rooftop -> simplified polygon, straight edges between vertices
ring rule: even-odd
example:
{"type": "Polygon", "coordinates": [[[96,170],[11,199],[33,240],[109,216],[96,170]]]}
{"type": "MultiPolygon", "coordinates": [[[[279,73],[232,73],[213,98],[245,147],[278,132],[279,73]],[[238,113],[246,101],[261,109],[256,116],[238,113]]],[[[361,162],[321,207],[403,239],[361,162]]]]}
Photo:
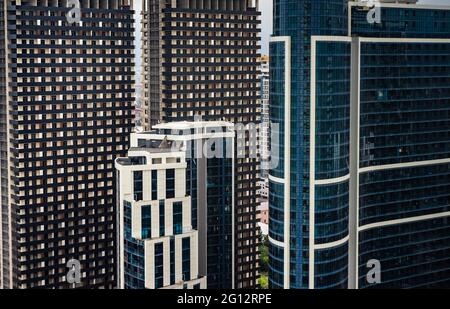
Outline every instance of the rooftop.
{"type": "Polygon", "coordinates": [[[153,126],[154,129],[161,130],[168,130],[166,129],[175,130],[183,130],[201,128],[216,128],[221,127],[232,128],[234,127],[233,123],[228,122],[224,121],[195,121],[191,122],[185,121],[181,121],[183,122],[177,122],[163,123],[153,126]]]}

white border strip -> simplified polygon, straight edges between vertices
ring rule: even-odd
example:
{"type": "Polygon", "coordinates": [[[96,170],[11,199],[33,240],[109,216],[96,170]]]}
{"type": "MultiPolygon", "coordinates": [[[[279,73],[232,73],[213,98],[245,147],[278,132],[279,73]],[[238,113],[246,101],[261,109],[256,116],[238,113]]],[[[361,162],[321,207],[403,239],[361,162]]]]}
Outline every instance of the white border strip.
{"type": "Polygon", "coordinates": [[[276,177],[271,175],[269,175],[269,180],[277,183],[284,184],[285,184],[285,180],[281,178],[276,177]]]}
{"type": "Polygon", "coordinates": [[[285,45],[285,103],[284,110],[285,116],[284,123],[284,148],[285,152],[284,159],[284,245],[284,289],[290,289],[290,164],[291,156],[290,152],[291,144],[290,140],[291,136],[291,37],[287,36],[281,36],[279,37],[272,37],[270,41],[273,42],[283,42],[285,45]]]}
{"type": "Polygon", "coordinates": [[[316,180],[315,181],[315,185],[323,185],[336,184],[344,182],[349,180],[350,178],[350,174],[347,174],[347,175],[337,178],[330,179],[316,180]]]}
{"type": "Polygon", "coordinates": [[[316,128],[316,65],[317,37],[311,37],[311,44],[310,81],[310,149],[310,170],[309,211],[309,272],[308,289],[314,289],[315,285],[314,281],[315,265],[315,199],[315,150],[316,128]]]}
{"type": "Polygon", "coordinates": [[[269,236],[268,238],[270,243],[271,243],[279,247],[280,247],[284,248],[285,246],[286,245],[282,242],[275,240],[269,236]]]}
{"type": "Polygon", "coordinates": [[[430,38],[389,38],[367,37],[360,37],[360,42],[367,43],[400,43],[398,44],[405,43],[431,43],[435,44],[444,43],[450,43],[450,39],[430,38]]]}
{"type": "Polygon", "coordinates": [[[414,222],[421,221],[429,220],[439,218],[448,217],[450,216],[450,212],[444,212],[442,213],[438,213],[432,214],[406,218],[394,220],[386,221],[379,222],[365,225],[358,228],[358,232],[360,232],[368,230],[375,228],[383,227],[392,225],[396,225],[414,222]]]}
{"type": "Polygon", "coordinates": [[[431,160],[425,161],[416,161],[404,163],[393,164],[387,165],[373,166],[362,168],[359,169],[359,173],[364,173],[376,171],[395,169],[405,168],[416,167],[432,165],[435,165],[446,164],[450,163],[450,158],[446,158],[448,159],[431,160]]]}
{"type": "Polygon", "coordinates": [[[314,245],[314,249],[317,250],[327,249],[340,246],[340,245],[344,244],[349,241],[349,235],[346,236],[346,237],[337,241],[331,242],[332,243],[318,244],[314,245]]]}

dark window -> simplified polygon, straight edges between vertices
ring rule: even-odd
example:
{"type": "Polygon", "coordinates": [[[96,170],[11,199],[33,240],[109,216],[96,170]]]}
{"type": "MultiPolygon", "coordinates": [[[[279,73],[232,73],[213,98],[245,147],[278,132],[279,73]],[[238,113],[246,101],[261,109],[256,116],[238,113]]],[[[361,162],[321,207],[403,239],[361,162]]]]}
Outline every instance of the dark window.
{"type": "Polygon", "coordinates": [[[170,279],[171,285],[175,284],[175,238],[171,238],[170,241],[170,279]]]}
{"type": "Polygon", "coordinates": [[[159,216],[160,232],[160,236],[164,236],[165,232],[165,202],[164,200],[160,200],[159,205],[159,216]]]}
{"type": "Polygon", "coordinates": [[[157,194],[158,181],[157,180],[157,170],[152,170],[151,175],[152,196],[152,200],[156,200],[158,199],[157,194]]]}
{"type": "Polygon", "coordinates": [[[182,239],[182,268],[183,280],[185,281],[189,281],[190,279],[190,238],[188,237],[182,239]]]}
{"type": "Polygon", "coordinates": [[[175,196],[175,170],[173,169],[168,169],[166,172],[166,198],[174,198],[175,196]]]}
{"type": "Polygon", "coordinates": [[[142,237],[144,239],[151,238],[151,206],[143,206],[141,209],[141,219],[142,237]]]}
{"type": "Polygon", "coordinates": [[[164,262],[163,255],[163,243],[157,243],[159,244],[155,244],[155,288],[161,288],[163,285],[163,281],[164,277],[163,276],[163,260],[164,262]]]}
{"type": "Polygon", "coordinates": [[[143,172],[141,171],[135,171],[133,172],[134,186],[134,197],[135,201],[139,201],[143,199],[143,185],[142,181],[143,177],[143,172]]]}
{"type": "Polygon", "coordinates": [[[173,232],[175,235],[182,234],[182,206],[183,206],[182,202],[177,202],[173,203],[173,232]]]}

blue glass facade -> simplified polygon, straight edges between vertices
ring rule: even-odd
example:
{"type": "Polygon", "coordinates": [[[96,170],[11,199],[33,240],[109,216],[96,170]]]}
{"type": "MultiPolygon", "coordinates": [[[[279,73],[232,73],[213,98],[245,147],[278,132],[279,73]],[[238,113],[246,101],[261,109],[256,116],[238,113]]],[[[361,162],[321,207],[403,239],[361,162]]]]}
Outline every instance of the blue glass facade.
{"type": "Polygon", "coordinates": [[[207,257],[208,288],[231,288],[233,267],[232,262],[232,209],[233,199],[232,194],[233,190],[232,185],[233,184],[232,177],[232,159],[226,158],[213,158],[207,160],[207,206],[208,210],[207,221],[208,236],[207,257]]]}
{"type": "Polygon", "coordinates": [[[144,242],[133,238],[131,228],[131,203],[127,201],[123,201],[124,209],[124,262],[125,278],[124,283],[126,289],[145,289],[145,271],[144,242]]]}
{"type": "Polygon", "coordinates": [[[449,22],[450,16],[450,10],[434,9],[430,7],[426,9],[410,8],[391,8],[381,7],[380,15],[381,19],[381,23],[367,23],[367,11],[363,10],[358,7],[352,7],[351,17],[352,15],[352,34],[355,35],[375,37],[394,38],[410,37],[411,38],[448,38],[450,35],[450,26],[449,22]]]}
{"type": "MultiPolygon", "coordinates": [[[[342,0],[274,0],[274,37],[290,36],[291,42],[291,115],[290,123],[291,127],[290,146],[288,150],[284,143],[285,109],[285,63],[286,47],[283,42],[272,42],[270,48],[271,84],[270,111],[271,123],[280,124],[279,138],[280,142],[279,152],[280,156],[278,166],[270,171],[271,178],[269,185],[269,236],[282,242],[283,228],[280,223],[284,220],[284,185],[274,181],[273,177],[285,179],[284,162],[285,151],[290,151],[290,201],[288,201],[290,209],[290,240],[283,240],[285,244],[289,244],[290,252],[290,261],[289,288],[309,288],[309,185],[310,109],[311,35],[346,35],[347,27],[347,2],[342,0]]],[[[284,263],[283,250],[271,248],[270,252],[269,283],[270,288],[283,288],[283,267],[279,267],[279,263],[284,263]]],[[[346,65],[335,62],[336,71],[330,73],[336,77],[332,87],[338,88],[343,86],[339,80],[349,78],[339,76],[340,67],[346,65]]],[[[334,165],[338,160],[332,159],[333,163],[319,173],[325,177],[328,172],[334,174],[344,172],[334,165]]],[[[345,167],[345,140],[341,139],[342,145],[337,151],[345,167]]],[[[335,124],[342,133],[330,138],[342,138],[348,132],[348,128],[344,128],[337,120],[335,124]]],[[[349,103],[341,99],[343,106],[335,107],[340,110],[341,117],[345,118],[349,103]]],[[[327,165],[325,147],[319,152],[319,156],[323,154],[323,166],[327,165]]],[[[323,93],[323,104],[327,103],[326,95],[336,95],[327,89],[328,93],[323,93]]],[[[339,46],[337,53],[348,53],[345,46],[339,46]]],[[[348,90],[338,90],[344,95],[348,95],[348,90]]]]}
{"type": "Polygon", "coordinates": [[[348,287],[348,252],[349,250],[347,242],[346,244],[330,248],[316,250],[315,257],[315,270],[314,274],[315,278],[315,288],[321,289],[330,288],[336,289],[340,288],[345,289],[348,287]]]}
{"type": "MultiPolygon", "coordinates": [[[[314,61],[316,75],[315,80],[315,101],[311,102],[311,107],[315,109],[315,126],[314,130],[315,142],[314,181],[326,181],[347,176],[350,172],[350,78],[350,61],[351,47],[350,42],[325,42],[319,41],[315,43],[316,53],[314,61]]],[[[314,249],[314,284],[309,284],[315,288],[346,288],[348,284],[348,241],[344,241],[349,234],[349,179],[337,182],[325,183],[314,183],[314,239],[314,245],[323,245],[336,243],[320,249],[314,249]]]]}
{"type": "Polygon", "coordinates": [[[359,288],[448,288],[450,284],[450,217],[436,219],[420,221],[404,224],[372,229],[360,233],[359,278],[359,288]],[[379,259],[381,267],[381,283],[373,285],[367,283],[365,275],[367,271],[366,264],[371,259],[379,259]]]}
{"type": "MultiPolygon", "coordinates": [[[[202,147],[203,144],[195,141],[189,141],[187,149],[192,153],[187,160],[186,182],[187,188],[187,193],[191,196],[192,218],[192,224],[194,228],[198,228],[199,204],[206,203],[207,213],[207,252],[206,257],[207,286],[211,289],[226,289],[232,287],[232,278],[233,268],[232,261],[233,247],[232,231],[233,227],[232,223],[233,187],[233,160],[230,158],[197,158],[197,147],[202,147]],[[204,172],[206,175],[206,201],[199,201],[198,176],[204,172]],[[205,159],[205,167],[198,162],[205,159]]],[[[216,144],[222,142],[222,150],[227,149],[227,145],[233,143],[232,139],[225,138],[215,141],[216,144]]],[[[208,141],[213,145],[213,140],[208,141]]]]}
{"type": "MultiPolygon", "coordinates": [[[[435,160],[447,160],[450,156],[450,67],[450,43],[440,42],[422,42],[415,40],[411,42],[361,42],[360,155],[360,168],[364,169],[360,176],[359,215],[359,224],[364,230],[359,233],[359,274],[358,282],[360,288],[446,288],[450,287],[449,274],[450,261],[448,251],[450,246],[448,217],[444,217],[364,229],[369,224],[378,224],[392,220],[400,220],[429,215],[439,215],[449,211],[450,190],[449,163],[439,164],[435,160]],[[381,284],[369,285],[364,277],[367,271],[366,264],[371,259],[379,259],[381,267],[381,284]],[[394,165],[398,168],[373,171],[370,167],[394,165]]],[[[449,10],[382,8],[382,24],[371,25],[361,22],[363,17],[360,11],[353,9],[353,32],[363,36],[417,38],[450,38],[449,10]]]]}
{"type": "Polygon", "coordinates": [[[269,214],[270,260],[269,285],[273,288],[347,288],[350,284],[349,276],[356,275],[359,288],[382,288],[449,287],[448,222],[450,191],[450,65],[450,42],[424,39],[450,39],[450,10],[418,8],[413,5],[408,8],[381,8],[381,23],[367,23],[367,11],[351,6],[351,36],[347,36],[347,1],[304,1],[274,0],[274,37],[288,37],[291,41],[291,67],[290,146],[285,144],[285,68],[286,43],[282,39],[271,43],[271,122],[280,124],[280,165],[270,171],[269,214]],[[367,261],[378,259],[381,265],[381,283],[373,285],[366,283],[367,261]],[[284,156],[286,151],[290,152],[290,181],[286,187],[283,181],[286,177],[284,156]],[[356,209],[356,247],[352,247],[351,209],[356,209]],[[286,287],[284,250],[280,243],[289,248],[289,283],[286,287]],[[290,207],[289,240],[284,239],[286,218],[285,203],[290,207]],[[358,119],[358,136],[352,140],[351,117],[358,119]],[[354,175],[351,169],[351,156],[360,160],[354,175]],[[350,255],[357,251],[357,266],[353,271],[350,255]],[[354,96],[349,89],[358,81],[359,96],[354,96]],[[359,107],[357,116],[351,116],[355,99],[359,107]],[[358,188],[356,198],[352,199],[352,188],[358,188]],[[351,148],[351,141],[358,141],[359,147],[351,148]],[[284,202],[287,187],[291,199],[284,202]],[[388,40],[401,37],[406,40],[388,40]],[[359,64],[359,70],[351,66],[359,64]]]}

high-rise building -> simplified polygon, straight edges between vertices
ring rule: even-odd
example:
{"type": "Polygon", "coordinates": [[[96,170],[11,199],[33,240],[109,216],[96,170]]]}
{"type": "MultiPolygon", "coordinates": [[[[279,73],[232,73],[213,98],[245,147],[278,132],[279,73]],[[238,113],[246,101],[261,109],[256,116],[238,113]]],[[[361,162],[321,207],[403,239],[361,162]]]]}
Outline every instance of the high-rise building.
{"type": "Polygon", "coordinates": [[[115,157],[126,155],[132,124],[132,110],[134,98],[134,78],[133,13],[130,0],[114,0],[81,1],[80,21],[71,24],[66,16],[73,9],[66,1],[6,0],[1,2],[1,33],[0,100],[1,201],[0,272],[1,288],[32,288],[36,287],[55,288],[77,287],[90,288],[113,288],[116,281],[115,224],[114,163],[115,157]],[[71,269],[66,265],[71,259],[80,262],[80,282],[68,282],[67,275],[71,269]]]}
{"type": "Polygon", "coordinates": [[[425,288],[450,286],[450,206],[450,129],[448,120],[450,115],[450,26],[448,22],[450,7],[420,5],[412,1],[378,1],[373,8],[364,3],[330,0],[298,1],[274,0],[274,34],[271,45],[271,121],[279,123],[281,164],[270,171],[269,216],[270,264],[269,280],[271,288],[425,288]],[[377,276],[367,278],[374,266],[377,276]]]}
{"type": "Polygon", "coordinates": [[[118,224],[120,233],[118,246],[120,254],[119,260],[120,286],[124,288],[232,288],[234,275],[233,217],[234,141],[234,128],[232,124],[223,122],[175,122],[155,126],[153,131],[131,134],[131,147],[127,158],[116,159],[119,176],[118,224]],[[183,259],[181,249],[177,243],[191,236],[190,265],[182,271],[183,259]],[[162,251],[156,253],[155,246],[160,246],[162,251]],[[190,276],[182,276],[190,269],[190,276]]]}
{"type": "Polygon", "coordinates": [[[191,197],[186,194],[186,167],[185,154],[184,150],[174,148],[171,143],[160,141],[151,147],[143,148],[130,148],[127,158],[119,158],[116,162],[119,176],[118,186],[120,199],[119,203],[118,218],[119,235],[118,239],[119,259],[119,287],[128,289],[191,288],[205,288],[206,277],[200,277],[198,271],[198,231],[192,227],[191,213],[191,197]]]}
{"type": "MultiPolygon", "coordinates": [[[[223,121],[250,126],[259,124],[260,120],[259,70],[260,26],[259,0],[148,0],[144,2],[143,15],[143,52],[144,92],[144,125],[147,130],[159,122],[192,121],[197,115],[207,121],[223,121]]],[[[257,286],[259,255],[259,238],[257,226],[257,193],[259,174],[259,155],[251,155],[249,144],[257,142],[257,134],[253,136],[247,132],[243,138],[242,146],[247,148],[243,155],[239,155],[236,163],[235,196],[235,254],[234,263],[236,288],[250,288],[257,286]]],[[[240,154],[239,147],[235,147],[240,154]]]]}
{"type": "MultiPolygon", "coordinates": [[[[269,58],[267,55],[263,55],[260,60],[260,66],[261,73],[260,77],[261,87],[261,122],[260,135],[259,139],[260,143],[259,148],[260,148],[261,166],[261,178],[264,183],[265,184],[268,179],[269,165],[269,161],[270,153],[269,155],[270,128],[270,124],[269,95],[270,88],[269,83],[269,58]]],[[[268,186],[264,185],[260,186],[265,188],[268,186]]],[[[268,194],[265,190],[264,195],[268,194]]]]}

